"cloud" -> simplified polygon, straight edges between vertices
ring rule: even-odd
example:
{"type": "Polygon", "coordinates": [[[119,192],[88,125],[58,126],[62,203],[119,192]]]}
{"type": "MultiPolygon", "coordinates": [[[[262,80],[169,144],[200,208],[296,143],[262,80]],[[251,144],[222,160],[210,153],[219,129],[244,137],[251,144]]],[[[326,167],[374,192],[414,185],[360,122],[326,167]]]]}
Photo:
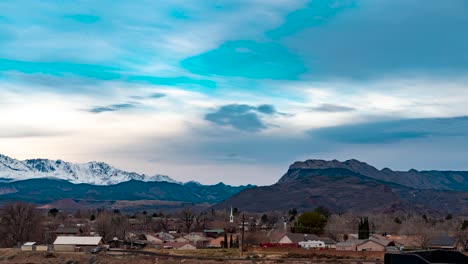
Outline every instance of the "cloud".
{"type": "Polygon", "coordinates": [[[51,87],[58,86],[58,91],[69,90],[63,87],[64,82],[75,85],[73,89],[75,92],[86,91],[86,87],[76,87],[79,84],[85,85],[91,83],[101,81],[118,81],[132,83],[148,83],[158,86],[182,86],[186,88],[190,88],[194,86],[209,89],[216,88],[216,82],[210,80],[187,77],[188,76],[166,77],[162,77],[142,75],[134,75],[126,69],[102,65],[76,63],[68,62],[53,62],[31,61],[24,61],[5,59],[0,59],[0,73],[4,72],[6,77],[15,80],[36,84],[40,83],[51,87]]]}
{"type": "Polygon", "coordinates": [[[181,61],[181,66],[193,73],[201,75],[210,76],[216,75],[223,76],[236,76],[255,79],[268,79],[279,80],[283,79],[292,80],[297,79],[300,74],[307,72],[299,56],[292,53],[282,46],[275,43],[266,43],[244,40],[227,42],[223,44],[218,48],[196,56],[190,57],[181,61]]]}
{"type": "Polygon", "coordinates": [[[91,113],[96,113],[111,112],[123,110],[131,109],[136,107],[138,105],[134,104],[128,103],[125,103],[121,104],[112,104],[114,105],[95,107],[88,110],[87,111],[91,113]]]}
{"type": "MultiPolygon", "coordinates": [[[[465,0],[443,1],[435,1],[428,5],[427,1],[419,0],[409,1],[405,0],[383,1],[364,0],[358,2],[357,7],[344,9],[331,17],[327,15],[330,10],[322,10],[327,22],[317,26],[301,27],[300,31],[291,31],[285,32],[287,28],[275,35],[281,36],[291,32],[281,43],[299,54],[310,70],[306,77],[311,80],[328,80],[342,78],[363,80],[373,78],[396,75],[400,76],[429,75],[433,76],[464,75],[468,74],[468,55],[465,48],[468,44],[468,34],[463,34],[468,26],[467,6],[465,0]]],[[[300,21],[314,21],[314,15],[320,16],[321,9],[317,9],[316,14],[306,12],[300,21]]],[[[287,21],[283,27],[294,27],[287,21]]],[[[313,1],[313,3],[329,2],[331,1],[313,1]]]]}
{"type": "Polygon", "coordinates": [[[285,21],[282,25],[272,30],[266,32],[266,35],[274,39],[290,36],[307,28],[319,26],[326,23],[340,12],[350,8],[356,7],[356,0],[323,0],[319,1],[310,1],[308,5],[304,8],[293,11],[286,16],[285,21]]]}
{"type": "Polygon", "coordinates": [[[114,80],[120,78],[119,69],[117,68],[99,65],[94,65],[78,63],[62,62],[46,62],[24,61],[5,59],[0,59],[0,71],[6,72],[15,71],[27,74],[41,74],[62,77],[69,75],[76,75],[103,80],[114,80]]]}
{"type": "Polygon", "coordinates": [[[127,81],[134,82],[138,82],[149,83],[157,85],[175,86],[186,85],[195,85],[209,89],[216,88],[216,82],[211,80],[201,79],[197,79],[183,76],[175,77],[166,77],[146,76],[128,76],[127,81]]]}
{"type": "Polygon", "coordinates": [[[0,129],[0,138],[11,139],[31,138],[48,137],[67,136],[65,135],[69,135],[63,131],[58,131],[48,130],[40,128],[34,127],[26,127],[22,126],[24,127],[20,127],[12,128],[10,126],[7,130],[6,128],[0,129]]]}
{"type": "Polygon", "coordinates": [[[147,97],[152,98],[156,99],[161,98],[166,96],[166,94],[162,93],[154,93],[149,96],[147,97]]]}
{"type": "Polygon", "coordinates": [[[257,132],[266,129],[267,127],[260,117],[259,113],[267,115],[272,115],[278,112],[276,110],[273,105],[261,105],[256,107],[254,106],[243,104],[231,104],[222,106],[214,112],[206,114],[204,119],[221,126],[230,126],[236,129],[249,132],[257,132]]]}
{"type": "Polygon", "coordinates": [[[355,108],[344,106],[332,104],[323,104],[319,106],[311,109],[321,112],[332,112],[330,113],[339,112],[345,112],[354,111],[355,109],[355,108]]]}
{"type": "Polygon", "coordinates": [[[350,125],[345,125],[313,130],[309,132],[311,136],[333,142],[355,144],[388,144],[403,141],[417,139],[457,137],[464,137],[468,136],[468,117],[457,117],[453,118],[433,118],[411,119],[404,119],[388,121],[384,121],[350,125]]]}

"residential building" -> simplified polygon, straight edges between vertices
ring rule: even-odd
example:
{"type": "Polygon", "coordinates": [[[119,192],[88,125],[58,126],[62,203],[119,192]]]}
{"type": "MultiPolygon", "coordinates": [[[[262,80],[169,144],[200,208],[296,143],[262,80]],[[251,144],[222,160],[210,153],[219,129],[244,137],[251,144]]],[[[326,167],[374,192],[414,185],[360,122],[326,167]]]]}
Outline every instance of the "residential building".
{"type": "Polygon", "coordinates": [[[103,246],[102,237],[77,236],[60,236],[56,238],[53,244],[54,246],[54,250],[60,252],[90,252],[94,248],[98,246],[103,246]]]}
{"type": "Polygon", "coordinates": [[[429,248],[432,249],[440,249],[453,250],[457,249],[458,243],[458,241],[456,237],[445,235],[440,235],[438,236],[432,237],[429,244],[429,248]]]}
{"type": "Polygon", "coordinates": [[[35,246],[36,242],[28,242],[24,243],[21,247],[21,251],[33,251],[35,250],[35,246]]]}
{"type": "Polygon", "coordinates": [[[163,243],[163,248],[166,249],[187,250],[193,250],[197,249],[195,246],[187,242],[169,242],[164,244],[163,243]]]}
{"type": "Polygon", "coordinates": [[[319,240],[319,237],[313,234],[308,234],[290,233],[286,233],[288,234],[284,234],[279,241],[275,241],[275,243],[284,244],[289,244],[302,242],[312,240],[319,240]]]}

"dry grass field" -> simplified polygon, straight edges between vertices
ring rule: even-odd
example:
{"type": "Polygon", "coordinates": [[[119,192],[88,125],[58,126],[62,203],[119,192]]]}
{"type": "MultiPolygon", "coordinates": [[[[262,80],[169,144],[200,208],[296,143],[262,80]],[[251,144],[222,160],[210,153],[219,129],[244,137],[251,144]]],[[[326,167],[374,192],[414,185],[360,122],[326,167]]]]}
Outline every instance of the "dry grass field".
{"type": "Polygon", "coordinates": [[[140,264],[152,263],[167,264],[184,263],[189,264],[194,263],[213,264],[226,263],[239,264],[262,263],[266,264],[283,263],[292,263],[296,264],[315,263],[319,264],[324,263],[374,264],[383,262],[369,259],[367,260],[354,260],[350,258],[338,258],[333,256],[319,255],[300,255],[281,252],[254,252],[246,252],[244,258],[240,259],[236,250],[181,250],[158,251],[158,253],[164,253],[168,256],[151,256],[138,254],[115,252],[101,253],[96,255],[80,253],[55,253],[33,252],[22,252],[16,249],[0,249],[0,263],[7,263],[30,264],[36,263],[77,264],[83,263],[102,264],[126,264],[133,263],[140,264]]]}

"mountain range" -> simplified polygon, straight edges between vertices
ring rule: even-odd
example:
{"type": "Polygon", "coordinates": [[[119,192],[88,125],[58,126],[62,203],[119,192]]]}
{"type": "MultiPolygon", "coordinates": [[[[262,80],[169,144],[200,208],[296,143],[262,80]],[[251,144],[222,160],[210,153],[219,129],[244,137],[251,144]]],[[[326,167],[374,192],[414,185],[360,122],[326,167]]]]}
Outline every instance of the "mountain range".
{"type": "Polygon", "coordinates": [[[147,208],[155,209],[160,208],[169,209],[180,208],[186,205],[205,208],[209,206],[226,209],[232,206],[244,211],[260,212],[271,211],[286,211],[294,207],[301,211],[312,210],[319,206],[324,206],[337,213],[353,212],[358,213],[411,213],[415,212],[445,214],[450,213],[468,216],[468,171],[418,171],[413,169],[408,171],[396,171],[386,168],[380,170],[368,164],[357,160],[340,161],[310,160],[294,162],[285,174],[274,185],[257,187],[251,185],[234,187],[221,183],[214,185],[203,185],[196,182],[181,183],[162,175],[149,176],[132,172],[123,171],[101,162],[93,162],[78,164],[58,160],[36,159],[20,161],[0,154],[0,203],[16,200],[23,200],[46,206],[54,206],[71,209],[82,207],[95,207],[110,206],[116,208],[136,209],[147,208]]]}
{"type": "Polygon", "coordinates": [[[414,212],[444,214],[448,213],[468,215],[468,172],[460,171],[421,171],[411,170],[407,172],[399,172],[388,169],[379,170],[365,163],[355,160],[341,161],[308,160],[303,162],[295,162],[278,182],[270,186],[265,186],[244,190],[216,206],[218,208],[225,208],[232,206],[248,211],[262,212],[267,211],[286,211],[292,208],[296,208],[301,211],[312,210],[319,206],[324,206],[337,213],[353,212],[358,213],[392,213],[396,212],[409,213],[414,212]]]}
{"type": "Polygon", "coordinates": [[[22,161],[0,154],[0,177],[5,181],[13,181],[37,178],[53,178],[66,180],[72,183],[84,183],[96,185],[111,185],[133,180],[149,182],[148,181],[181,183],[165,175],[160,175],[148,176],[144,174],[140,174],[133,172],[127,172],[113,167],[108,164],[101,162],[90,162],[82,164],[72,163],[60,160],[38,159],[30,159],[22,161]]]}
{"type": "Polygon", "coordinates": [[[0,203],[19,200],[31,202],[46,207],[58,207],[62,209],[75,209],[85,207],[110,207],[122,209],[135,210],[147,207],[153,209],[177,209],[188,205],[205,207],[222,201],[247,188],[253,188],[253,185],[239,186],[231,186],[220,183],[213,185],[203,185],[194,181],[183,183],[164,175],[149,176],[132,172],[127,172],[113,167],[103,162],[92,162],[81,164],[66,162],[61,160],[33,159],[21,161],[0,154],[0,203]]]}

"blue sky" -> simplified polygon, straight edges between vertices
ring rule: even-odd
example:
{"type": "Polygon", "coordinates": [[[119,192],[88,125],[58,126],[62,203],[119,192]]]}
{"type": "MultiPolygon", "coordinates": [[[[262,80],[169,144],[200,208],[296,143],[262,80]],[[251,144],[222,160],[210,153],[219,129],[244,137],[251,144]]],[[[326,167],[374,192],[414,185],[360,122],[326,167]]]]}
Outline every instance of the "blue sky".
{"type": "Polygon", "coordinates": [[[276,181],[293,161],[312,158],[323,159],[360,159],[381,168],[408,169],[468,169],[464,158],[468,153],[468,106],[468,2],[463,0],[439,1],[407,0],[316,0],[302,1],[280,0],[196,1],[43,1],[20,0],[0,2],[0,152],[21,159],[42,157],[80,162],[95,160],[104,161],[120,168],[148,174],[163,173],[179,180],[196,180],[206,183],[226,182],[233,184],[270,184],[276,181]]]}

